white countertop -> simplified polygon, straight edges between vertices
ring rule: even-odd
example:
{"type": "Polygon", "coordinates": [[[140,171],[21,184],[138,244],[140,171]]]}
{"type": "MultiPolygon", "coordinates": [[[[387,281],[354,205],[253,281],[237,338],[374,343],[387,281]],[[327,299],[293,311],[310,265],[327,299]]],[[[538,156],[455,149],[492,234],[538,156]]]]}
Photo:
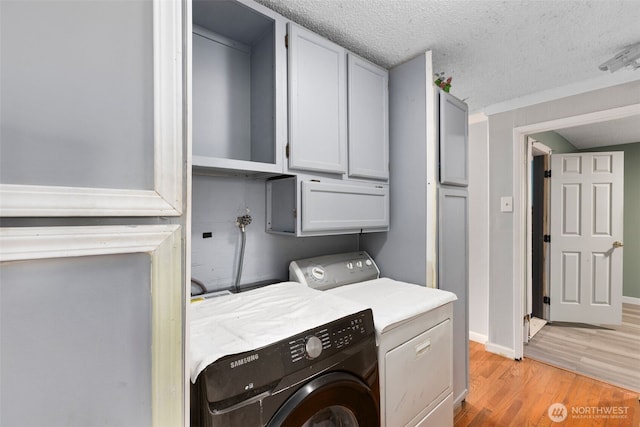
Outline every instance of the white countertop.
{"type": "Polygon", "coordinates": [[[245,292],[212,298],[192,303],[190,309],[190,363],[191,381],[195,383],[197,376],[211,363],[225,356],[257,349],[297,334],[369,308],[366,304],[343,298],[327,292],[315,290],[294,282],[285,282],[245,292]]]}
{"type": "Polygon", "coordinates": [[[372,280],[338,287],[330,289],[325,292],[361,303],[368,307],[372,308],[376,331],[379,335],[392,328],[398,324],[448,303],[457,300],[456,294],[450,292],[394,280],[387,278],[380,278],[372,280]]]}

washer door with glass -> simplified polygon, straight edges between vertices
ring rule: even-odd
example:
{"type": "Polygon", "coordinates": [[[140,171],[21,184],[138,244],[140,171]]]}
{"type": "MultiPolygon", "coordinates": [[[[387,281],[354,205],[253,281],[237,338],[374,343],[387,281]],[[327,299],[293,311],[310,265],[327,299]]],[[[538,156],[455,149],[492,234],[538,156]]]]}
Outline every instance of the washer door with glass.
{"type": "Polygon", "coordinates": [[[294,393],[276,413],[270,421],[267,427],[372,427],[380,425],[378,399],[373,390],[366,384],[355,376],[340,372],[334,372],[317,378],[306,384],[294,393]]]}

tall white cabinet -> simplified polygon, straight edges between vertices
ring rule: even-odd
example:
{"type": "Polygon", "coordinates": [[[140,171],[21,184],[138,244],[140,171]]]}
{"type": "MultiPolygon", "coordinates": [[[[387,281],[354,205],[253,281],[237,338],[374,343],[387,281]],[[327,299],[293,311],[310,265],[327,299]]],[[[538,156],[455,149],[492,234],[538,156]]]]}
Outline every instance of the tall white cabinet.
{"type": "Polygon", "coordinates": [[[468,299],[469,289],[469,253],[468,242],[469,238],[468,183],[468,108],[466,104],[452,95],[437,89],[438,121],[439,182],[438,187],[438,287],[453,292],[459,297],[453,304],[453,367],[454,371],[453,382],[454,403],[459,404],[467,395],[469,387],[469,328],[468,321],[469,303],[468,299]]]}
{"type": "Polygon", "coordinates": [[[186,150],[182,112],[182,3],[151,0],[128,2],[71,2],[54,0],[45,2],[0,1],[0,103],[0,361],[0,426],[85,426],[91,424],[153,426],[183,424],[186,377],[184,360],[185,266],[186,150]]]}
{"type": "Polygon", "coordinates": [[[403,281],[453,291],[459,298],[453,304],[453,401],[458,405],[466,396],[468,389],[468,210],[466,186],[468,165],[467,144],[467,106],[449,94],[441,93],[432,83],[431,52],[427,52],[390,70],[389,94],[391,153],[390,187],[394,198],[390,213],[391,225],[388,233],[381,235],[373,234],[361,236],[360,247],[368,252],[376,261],[384,275],[403,281]]]}

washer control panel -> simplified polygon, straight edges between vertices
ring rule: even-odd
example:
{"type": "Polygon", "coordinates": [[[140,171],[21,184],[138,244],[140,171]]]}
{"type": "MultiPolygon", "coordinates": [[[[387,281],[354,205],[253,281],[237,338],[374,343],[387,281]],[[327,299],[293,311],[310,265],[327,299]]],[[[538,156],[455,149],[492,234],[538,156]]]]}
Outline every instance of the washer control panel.
{"type": "Polygon", "coordinates": [[[310,378],[323,371],[335,361],[334,355],[341,353],[346,357],[366,350],[371,351],[375,361],[375,329],[371,309],[366,309],[302,332],[269,345],[242,353],[225,356],[208,365],[196,381],[204,384],[206,398],[210,407],[215,410],[224,410],[252,397],[261,395],[290,383],[286,381],[298,381],[303,377],[295,376],[287,378],[294,373],[302,373],[304,378],[310,378]]]}
{"type": "Polygon", "coordinates": [[[324,290],[348,284],[370,280],[379,278],[379,269],[367,252],[363,251],[329,255],[292,261],[289,266],[289,280],[299,282],[315,289],[324,290]]]}
{"type": "Polygon", "coordinates": [[[289,359],[292,364],[302,361],[313,361],[321,356],[325,357],[345,348],[360,342],[374,332],[371,310],[364,311],[333,322],[325,327],[307,331],[306,333],[295,336],[289,339],[288,346],[290,358],[289,359]]]}

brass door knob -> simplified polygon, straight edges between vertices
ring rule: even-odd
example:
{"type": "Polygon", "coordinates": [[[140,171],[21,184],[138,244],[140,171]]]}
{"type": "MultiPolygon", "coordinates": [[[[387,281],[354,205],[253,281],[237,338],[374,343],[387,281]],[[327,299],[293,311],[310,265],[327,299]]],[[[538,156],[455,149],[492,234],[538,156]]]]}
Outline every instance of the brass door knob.
{"type": "Polygon", "coordinates": [[[624,242],[616,241],[613,243],[613,247],[615,248],[619,248],[624,246],[623,243],[624,242]]]}

